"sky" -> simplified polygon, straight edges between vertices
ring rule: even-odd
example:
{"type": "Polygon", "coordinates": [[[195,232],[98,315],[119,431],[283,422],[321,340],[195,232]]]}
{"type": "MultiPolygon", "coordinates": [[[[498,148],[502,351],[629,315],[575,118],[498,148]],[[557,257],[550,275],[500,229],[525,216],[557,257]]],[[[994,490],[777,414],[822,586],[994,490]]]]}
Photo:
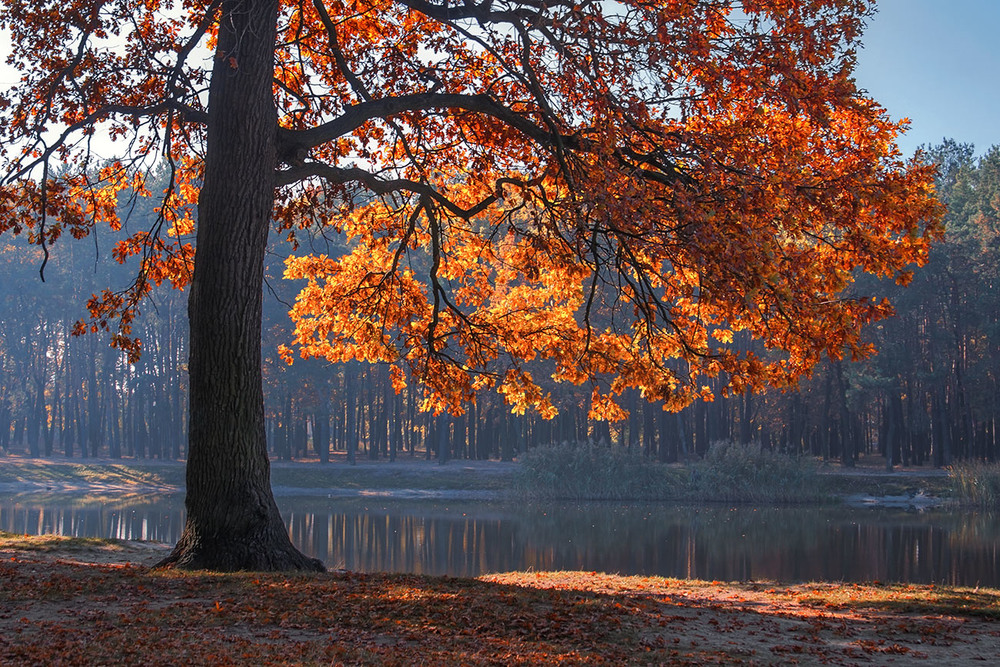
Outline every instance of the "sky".
{"type": "MultiPolygon", "coordinates": [[[[903,154],[909,157],[920,144],[939,144],[945,137],[974,144],[979,155],[1000,142],[1000,0],[878,0],[879,12],[869,23],[862,40],[864,47],[858,53],[857,83],[885,107],[893,118],[910,118],[911,130],[899,140],[903,154]]],[[[16,81],[16,75],[0,64],[0,86],[16,81]]],[[[1,64],[9,49],[9,36],[4,32],[0,37],[1,64]]]]}
{"type": "Polygon", "coordinates": [[[981,155],[993,145],[1000,145],[1000,0],[879,0],[879,13],[870,23],[862,38],[864,47],[858,54],[857,83],[888,110],[893,119],[910,118],[912,129],[898,141],[903,154],[909,156],[921,144],[938,145],[945,137],[976,145],[976,154],[981,155]]]}

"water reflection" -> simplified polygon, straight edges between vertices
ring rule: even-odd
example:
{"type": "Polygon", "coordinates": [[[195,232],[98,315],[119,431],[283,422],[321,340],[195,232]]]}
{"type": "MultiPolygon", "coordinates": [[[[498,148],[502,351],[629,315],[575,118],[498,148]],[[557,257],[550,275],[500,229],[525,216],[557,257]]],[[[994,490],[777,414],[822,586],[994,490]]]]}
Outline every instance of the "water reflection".
{"type": "Polygon", "coordinates": [[[179,536],[184,521],[183,496],[166,496],[131,500],[127,502],[88,502],[73,498],[61,498],[57,496],[41,496],[37,499],[21,495],[16,500],[0,498],[0,530],[30,535],[51,534],[79,537],[102,537],[147,540],[174,543],[179,536]]]}
{"type": "MultiPolygon", "coordinates": [[[[436,503],[383,499],[347,499],[309,498],[278,498],[292,541],[308,554],[323,559],[329,567],[361,571],[385,571],[472,576],[488,572],[569,569],[723,580],[773,580],[790,582],[809,580],[940,582],[965,585],[1000,586],[1000,523],[996,514],[939,511],[920,513],[889,509],[698,507],[670,505],[572,504],[504,505],[479,502],[436,503]]],[[[116,503],[68,503],[63,499],[22,497],[0,501],[0,529],[11,532],[176,541],[184,522],[183,501],[177,496],[116,503]]]]}

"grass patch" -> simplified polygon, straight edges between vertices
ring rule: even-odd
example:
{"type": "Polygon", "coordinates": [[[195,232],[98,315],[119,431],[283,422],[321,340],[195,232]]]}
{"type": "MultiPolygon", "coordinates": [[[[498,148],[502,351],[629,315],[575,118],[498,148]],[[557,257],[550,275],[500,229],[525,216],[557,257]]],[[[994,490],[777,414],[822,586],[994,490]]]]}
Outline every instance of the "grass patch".
{"type": "Polygon", "coordinates": [[[647,461],[638,450],[586,442],[573,444],[567,443],[536,447],[519,457],[520,465],[514,478],[514,491],[523,497],[574,500],[653,500],[676,499],[684,495],[684,472],[678,468],[647,461]]]}
{"type": "Polygon", "coordinates": [[[798,597],[800,602],[830,609],[876,610],[909,614],[958,616],[1000,620],[1000,591],[988,588],[901,584],[824,584],[803,585],[804,592],[798,597]]]}
{"type": "MultiPolygon", "coordinates": [[[[319,490],[338,489],[402,489],[498,491],[510,488],[513,465],[494,462],[466,462],[455,460],[443,466],[433,462],[407,460],[398,464],[386,461],[349,466],[342,463],[323,465],[317,462],[273,463],[271,469],[271,481],[274,486],[319,490]]],[[[92,491],[100,487],[114,487],[117,494],[132,487],[145,493],[151,488],[159,488],[165,491],[183,489],[185,482],[185,463],[177,461],[110,463],[81,463],[57,460],[40,463],[5,459],[0,467],[0,483],[43,485],[56,492],[92,491]]]]}
{"type": "Polygon", "coordinates": [[[952,466],[949,477],[954,497],[962,504],[980,507],[986,509],[993,509],[1000,508],[1000,465],[977,462],[962,462],[952,466]]]}
{"type": "Polygon", "coordinates": [[[461,461],[455,461],[442,466],[434,462],[420,462],[415,466],[398,466],[391,462],[380,462],[374,465],[356,466],[312,463],[287,467],[280,464],[272,465],[271,474],[272,485],[306,489],[398,489],[499,491],[510,487],[511,473],[510,466],[497,463],[496,470],[489,471],[463,466],[461,461]]]}
{"type": "Polygon", "coordinates": [[[72,551],[88,550],[95,548],[106,548],[113,549],[122,547],[123,543],[119,540],[100,538],[78,537],[70,537],[47,534],[43,535],[24,535],[0,531],[0,549],[36,552],[72,551]]]}
{"type": "Polygon", "coordinates": [[[167,545],[156,542],[128,541],[106,538],[72,537],[47,534],[36,536],[16,534],[0,531],[0,552],[29,554],[39,560],[68,559],[91,563],[119,563],[145,564],[150,565],[162,559],[171,548],[167,545]]]}
{"type": "Polygon", "coordinates": [[[58,461],[40,463],[11,460],[7,459],[0,468],[0,483],[20,483],[43,484],[59,487],[79,485],[134,486],[156,487],[177,486],[184,484],[184,466],[179,463],[171,463],[148,465],[129,463],[96,463],[92,464],[58,461]]]}

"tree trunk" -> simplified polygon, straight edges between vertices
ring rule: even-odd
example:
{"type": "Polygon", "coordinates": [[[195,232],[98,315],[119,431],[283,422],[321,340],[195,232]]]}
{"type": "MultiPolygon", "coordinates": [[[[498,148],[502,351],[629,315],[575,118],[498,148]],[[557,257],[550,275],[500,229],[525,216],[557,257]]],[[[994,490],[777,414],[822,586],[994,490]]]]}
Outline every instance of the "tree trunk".
{"type": "Polygon", "coordinates": [[[291,543],[271,492],[265,434],[261,368],[261,307],[264,254],[274,197],[273,173],[276,162],[276,114],[272,92],[273,58],[278,6],[277,0],[224,0],[221,11],[217,48],[209,94],[209,123],[204,182],[200,197],[196,264],[189,299],[190,341],[190,416],[185,529],[173,551],[159,566],[228,571],[245,570],[324,570],[323,563],[300,553],[291,543]]]}
{"type": "Polygon", "coordinates": [[[436,451],[439,464],[445,464],[450,458],[450,446],[451,440],[450,431],[451,421],[446,413],[442,412],[437,418],[435,431],[436,437],[436,451]]]}
{"type": "Polygon", "coordinates": [[[313,427],[313,444],[317,454],[321,463],[325,464],[329,462],[330,440],[330,417],[327,405],[328,398],[323,396],[321,408],[314,414],[313,427]]]}
{"type": "Polygon", "coordinates": [[[44,396],[45,381],[44,376],[39,380],[35,380],[35,393],[30,415],[27,422],[27,429],[26,433],[29,451],[29,455],[33,458],[39,458],[41,454],[40,445],[40,435],[44,422],[45,401],[44,396]]]}
{"type": "Polygon", "coordinates": [[[841,463],[844,467],[851,468],[855,467],[856,448],[850,423],[851,419],[847,403],[847,388],[843,376],[843,366],[840,360],[833,362],[837,383],[837,397],[840,426],[840,432],[842,440],[841,447],[841,463]]]}

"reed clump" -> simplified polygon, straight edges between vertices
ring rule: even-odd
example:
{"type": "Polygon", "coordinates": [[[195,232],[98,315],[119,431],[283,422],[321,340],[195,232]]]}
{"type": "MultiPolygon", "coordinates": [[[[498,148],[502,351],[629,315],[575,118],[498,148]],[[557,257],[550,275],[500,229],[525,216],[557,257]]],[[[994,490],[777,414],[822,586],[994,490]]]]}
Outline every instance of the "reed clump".
{"type": "Polygon", "coordinates": [[[675,468],[648,460],[639,447],[629,448],[593,442],[566,443],[535,447],[519,457],[520,465],[514,481],[515,491],[522,497],[575,500],[663,500],[681,498],[684,493],[683,473],[675,468]]]}
{"type": "Polygon", "coordinates": [[[964,505],[976,506],[986,509],[993,509],[1000,508],[1000,464],[974,461],[965,461],[952,466],[949,475],[952,487],[952,493],[954,498],[964,505]]]}
{"type": "Polygon", "coordinates": [[[713,443],[702,461],[683,467],[658,463],[645,456],[639,447],[628,448],[592,442],[552,444],[531,449],[520,457],[520,465],[514,479],[514,491],[521,497],[574,500],[687,500],[753,503],[813,502],[827,500],[814,462],[752,445],[742,445],[727,441],[713,443]]]}
{"type": "Polygon", "coordinates": [[[717,441],[711,445],[704,459],[692,466],[689,484],[689,497],[695,499],[747,503],[783,503],[823,501],[827,498],[820,483],[816,464],[810,460],[763,448],[758,444],[741,444],[728,441],[717,441]]]}

